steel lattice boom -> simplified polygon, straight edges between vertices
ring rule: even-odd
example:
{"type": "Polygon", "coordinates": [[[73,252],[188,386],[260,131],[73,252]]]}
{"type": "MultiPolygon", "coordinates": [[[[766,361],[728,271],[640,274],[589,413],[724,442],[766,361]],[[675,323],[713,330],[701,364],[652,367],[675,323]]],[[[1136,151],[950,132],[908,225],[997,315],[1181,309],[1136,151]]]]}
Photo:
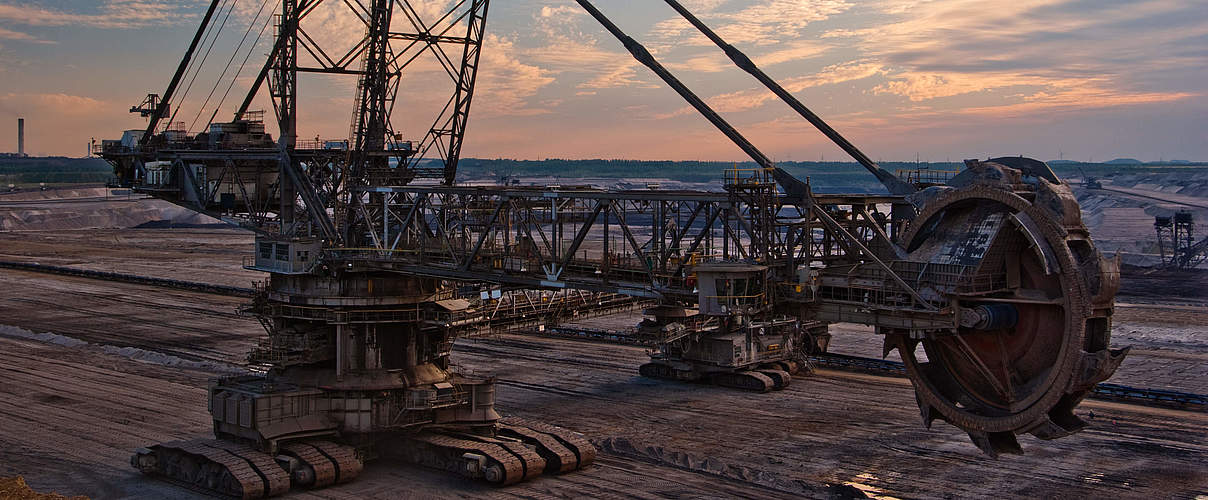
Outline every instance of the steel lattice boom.
{"type": "Polygon", "coordinates": [[[596,451],[583,437],[541,423],[507,424],[494,409],[494,379],[457,374],[449,362],[454,337],[498,329],[542,327],[585,307],[600,312],[649,305],[639,331],[657,346],[639,374],[760,391],[782,390],[811,355],[826,351],[829,322],[871,324],[884,339],[884,352],[900,350],[926,425],[939,418],[963,429],[986,454],[1020,452],[1017,433],[1053,440],[1085,427],[1071,410],[1119,365],[1125,352],[1109,349],[1112,302],[1118,283],[1118,264],[1095,251],[1071,191],[1043,162],[1018,157],[966,161],[967,168],[947,182],[921,189],[886,172],[675,1],[669,3],[748,71],[878,177],[894,195],[820,194],[781,168],[587,0],[576,2],[757,164],[757,168],[728,170],[718,191],[607,190],[581,186],[481,187],[454,184],[485,35],[488,0],[450,0],[435,19],[407,0],[279,0],[271,52],[230,122],[207,124],[201,133],[162,121],[168,109],[180,110],[176,92],[199,47],[224,0],[214,0],[162,99],[150,97],[132,110],[149,116],[149,127],[103,143],[97,152],[113,164],[121,184],[256,232],[255,250],[243,266],[269,274],[242,312],[259,318],[267,334],[248,357],[266,373],[215,381],[208,391],[216,438],[139,448],[131,462],[139,469],[244,498],[274,495],[295,486],[323,487],[356,477],[363,457],[386,454],[498,484],[512,484],[544,472],[566,472],[590,464],[596,451]],[[357,79],[347,140],[300,140],[298,80],[309,73],[357,79]],[[432,123],[396,109],[402,78],[423,57],[446,74],[451,90],[432,123]],[[321,7],[346,8],[365,26],[351,47],[331,48],[311,17],[321,7]],[[271,101],[278,135],[269,133],[263,113],[249,109],[259,95],[271,101]],[[418,141],[405,140],[400,130],[425,130],[418,141]]]}

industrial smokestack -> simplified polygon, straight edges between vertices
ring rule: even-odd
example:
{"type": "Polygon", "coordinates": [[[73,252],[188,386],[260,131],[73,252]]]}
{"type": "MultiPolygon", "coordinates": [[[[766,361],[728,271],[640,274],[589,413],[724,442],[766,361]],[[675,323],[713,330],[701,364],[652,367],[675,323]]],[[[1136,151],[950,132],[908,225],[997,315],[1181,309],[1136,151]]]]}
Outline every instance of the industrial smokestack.
{"type": "Polygon", "coordinates": [[[25,156],[24,149],[24,118],[18,118],[18,156],[25,156]]]}

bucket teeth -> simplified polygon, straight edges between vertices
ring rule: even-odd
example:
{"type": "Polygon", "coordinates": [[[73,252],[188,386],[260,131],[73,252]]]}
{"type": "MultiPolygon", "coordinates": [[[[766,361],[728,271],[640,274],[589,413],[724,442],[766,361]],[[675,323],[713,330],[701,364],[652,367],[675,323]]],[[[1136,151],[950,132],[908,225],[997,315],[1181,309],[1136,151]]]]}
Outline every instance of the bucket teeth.
{"type": "Polygon", "coordinates": [[[1027,431],[1035,437],[1046,440],[1058,439],[1075,433],[1086,427],[1087,423],[1067,410],[1062,414],[1051,414],[1041,418],[1034,426],[1027,431]]]}
{"type": "Polygon", "coordinates": [[[1001,454],[1023,454],[1022,449],[1019,444],[1014,433],[1009,431],[999,432],[991,432],[977,431],[969,430],[968,433],[972,441],[983,453],[992,458],[997,458],[1001,454]]]}
{"type": "Polygon", "coordinates": [[[882,359],[887,358],[890,352],[895,349],[899,349],[899,355],[905,358],[903,350],[913,351],[921,341],[901,334],[887,334],[883,336],[882,359]]]}
{"type": "Polygon", "coordinates": [[[931,429],[931,426],[934,420],[938,418],[942,418],[934,408],[929,404],[923,402],[916,390],[916,401],[919,407],[923,425],[928,429],[931,429]]]}
{"type": "Polygon", "coordinates": [[[1111,377],[1131,349],[1127,347],[1122,349],[1105,349],[1092,353],[1082,352],[1079,362],[1070,386],[1069,392],[1079,392],[1089,390],[1099,383],[1111,377]]]}
{"type": "Polygon", "coordinates": [[[1072,409],[1075,406],[1071,404],[1067,407],[1063,407],[1061,410],[1055,409],[1049,413],[1049,419],[1056,424],[1069,433],[1075,433],[1087,427],[1089,424],[1080,418],[1073,414],[1072,409]]]}

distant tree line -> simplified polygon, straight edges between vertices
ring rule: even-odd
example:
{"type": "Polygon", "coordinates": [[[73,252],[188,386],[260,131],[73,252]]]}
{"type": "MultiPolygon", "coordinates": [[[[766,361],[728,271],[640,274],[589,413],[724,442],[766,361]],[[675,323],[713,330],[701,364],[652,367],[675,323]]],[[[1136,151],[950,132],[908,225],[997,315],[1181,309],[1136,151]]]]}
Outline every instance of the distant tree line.
{"type": "MultiPolygon", "coordinates": [[[[459,173],[468,177],[495,176],[513,176],[532,177],[537,176],[627,178],[669,178],[682,181],[701,182],[719,179],[727,169],[753,169],[758,166],[753,162],[697,161],[659,161],[612,159],[548,159],[542,160],[476,159],[462,159],[459,165],[459,173]]],[[[828,175],[850,175],[865,176],[869,174],[856,162],[801,162],[785,161],[776,164],[793,174],[828,175]]],[[[957,169],[961,163],[943,163],[887,162],[880,165],[888,170],[924,168],[951,170],[957,169]]]]}
{"type": "Polygon", "coordinates": [[[112,165],[101,159],[95,158],[38,157],[40,158],[0,158],[0,184],[26,184],[45,183],[49,184],[70,183],[102,183],[113,177],[112,165]]]}
{"type": "MultiPolygon", "coordinates": [[[[563,159],[525,160],[464,158],[459,165],[459,178],[518,178],[551,177],[572,179],[585,177],[625,179],[660,178],[689,182],[710,182],[722,180],[726,169],[754,169],[757,165],[751,162],[699,161],[662,161],[611,159],[563,159]]],[[[112,167],[101,158],[40,157],[36,158],[0,158],[0,184],[55,183],[102,183],[112,178],[112,167]]],[[[804,162],[784,161],[777,165],[801,179],[809,178],[819,187],[825,189],[842,189],[858,193],[875,184],[875,180],[856,162],[804,162]]],[[[1100,176],[1138,172],[1154,173],[1185,172],[1189,169],[1208,167],[1204,162],[1164,164],[1126,164],[1051,162],[1052,168],[1061,177],[1100,176]]],[[[881,162],[881,166],[890,171],[919,169],[961,170],[964,162],[881,162]]]]}
{"type": "MultiPolygon", "coordinates": [[[[459,176],[470,177],[544,177],[548,176],[564,178],[590,177],[603,178],[665,178],[689,182],[705,182],[722,179],[724,170],[733,168],[746,169],[757,168],[754,162],[689,161],[658,161],[607,159],[560,159],[528,160],[467,158],[460,161],[459,176]]],[[[1050,165],[1059,176],[1081,177],[1082,172],[1094,176],[1135,172],[1157,173],[1183,171],[1189,168],[1208,167],[1206,162],[1185,162],[1130,164],[1055,162],[1050,165]]],[[[859,183],[873,178],[856,162],[781,161],[778,166],[801,178],[810,177],[831,182],[846,180],[859,183]]],[[[891,161],[878,164],[889,171],[922,169],[941,170],[963,170],[964,162],[905,162],[891,161]]]]}

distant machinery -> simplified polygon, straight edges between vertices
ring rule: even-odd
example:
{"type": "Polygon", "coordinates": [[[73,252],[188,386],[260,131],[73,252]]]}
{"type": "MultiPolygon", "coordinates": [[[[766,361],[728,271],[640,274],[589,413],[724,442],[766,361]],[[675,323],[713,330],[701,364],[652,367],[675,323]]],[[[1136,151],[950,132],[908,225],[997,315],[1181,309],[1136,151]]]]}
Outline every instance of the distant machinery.
{"type": "Polygon", "coordinates": [[[1083,168],[1079,164],[1078,169],[1082,175],[1083,179],[1083,187],[1087,189],[1094,190],[1104,189],[1101,182],[1098,178],[1088,175],[1083,168]]]}
{"type": "MultiPolygon", "coordinates": [[[[1014,156],[973,162],[949,181],[923,189],[882,169],[673,0],[666,0],[731,57],[881,180],[889,195],[816,194],[810,186],[781,169],[586,0],[577,1],[630,51],[755,161],[759,168],[727,172],[725,191],[604,190],[583,186],[459,186],[454,183],[483,40],[489,0],[461,0],[436,19],[424,19],[408,0],[351,0],[345,3],[365,25],[365,36],[347,52],[319,47],[306,20],[319,1],[283,0],[273,17],[276,42],[230,122],[210,121],[196,133],[172,119],[181,107],[177,91],[223,0],[213,0],[163,96],[131,109],[148,117],[147,127],[101,143],[96,152],[113,164],[120,184],[256,232],[255,246],[244,267],[269,273],[244,311],[260,320],[268,334],[248,357],[267,373],[214,380],[208,392],[215,437],[155,445],[137,450],[131,461],[137,469],[222,494],[250,498],[349,481],[369,458],[386,454],[497,484],[513,484],[544,472],[563,473],[591,464],[596,450],[582,436],[541,423],[505,422],[494,409],[495,381],[456,372],[449,357],[454,337],[486,327],[525,324],[528,314],[562,314],[524,305],[527,290],[593,292],[600,310],[612,293],[656,302],[648,312],[661,343],[642,375],[711,382],[760,391],[784,387],[804,354],[825,349],[831,321],[874,325],[886,351],[900,349],[926,424],[940,418],[961,427],[986,454],[1019,452],[1016,433],[1058,439],[1086,426],[1071,411],[1096,383],[1110,377],[1125,353],[1108,349],[1118,265],[1095,251],[1069,188],[1043,162],[1014,156]],[[331,141],[298,139],[298,78],[308,72],[357,78],[349,138],[331,141]],[[396,127],[416,121],[410,110],[394,113],[402,74],[421,53],[434,54],[452,82],[452,95],[419,141],[406,141],[396,127]],[[521,317],[501,317],[480,307],[474,295],[485,287],[504,289],[521,317]],[[273,103],[276,135],[249,105],[264,90],[273,103]]],[[[591,307],[593,301],[562,298],[569,307],[591,307]]]]}
{"type": "MultiPolygon", "coordinates": [[[[665,307],[647,312],[659,319],[658,344],[650,362],[641,366],[638,371],[645,377],[696,381],[705,380],[718,385],[760,392],[784,389],[805,359],[804,354],[813,351],[812,346],[796,345],[813,337],[803,334],[799,318],[774,312],[774,294],[769,293],[767,266],[742,263],[712,262],[695,266],[699,311],[665,307]]],[[[804,328],[814,327],[816,332],[826,334],[826,324],[814,320],[804,328]]]]}
{"type": "Polygon", "coordinates": [[[1196,241],[1194,236],[1195,230],[1195,224],[1193,214],[1186,210],[1180,210],[1171,215],[1163,215],[1155,216],[1154,228],[1156,233],[1161,261],[1161,267],[1180,270],[1196,268],[1208,258],[1208,237],[1196,241]]]}
{"type": "MultiPolygon", "coordinates": [[[[129,113],[136,113],[145,118],[149,118],[159,112],[160,112],[159,99],[159,95],[151,92],[143,101],[129,109],[129,113]]],[[[165,114],[170,114],[171,108],[165,105],[162,112],[165,114]]]]}

